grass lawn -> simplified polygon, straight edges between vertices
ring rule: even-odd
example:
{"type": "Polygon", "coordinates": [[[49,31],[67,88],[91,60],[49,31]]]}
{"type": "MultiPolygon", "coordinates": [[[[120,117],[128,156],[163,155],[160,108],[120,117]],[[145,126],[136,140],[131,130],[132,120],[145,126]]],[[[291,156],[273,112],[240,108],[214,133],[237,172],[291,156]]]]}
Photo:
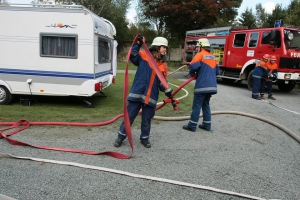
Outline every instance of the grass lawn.
{"type": "MultiPolygon", "coordinates": [[[[50,121],[59,122],[104,122],[111,119],[117,115],[123,113],[123,96],[124,74],[119,72],[116,77],[116,83],[103,91],[105,96],[98,94],[85,99],[91,102],[94,108],[86,108],[84,102],[77,97],[63,97],[41,96],[34,96],[35,101],[33,102],[32,106],[23,106],[19,103],[22,96],[15,96],[14,101],[9,105],[0,105],[1,109],[0,122],[15,122],[21,119],[25,119],[32,122],[40,121],[43,122],[52,122],[50,121]]],[[[176,116],[189,115],[191,110],[192,100],[192,95],[190,96],[182,100],[179,105],[180,109],[174,112],[172,105],[168,104],[156,112],[156,115],[163,116],[176,116]]],[[[181,81],[169,78],[168,82],[178,85],[182,85],[181,81]]],[[[188,84],[185,88],[192,94],[193,86],[192,84],[188,84]]],[[[118,69],[125,69],[125,63],[118,63],[118,69]]],[[[166,98],[162,91],[159,96],[159,102],[166,98]]],[[[129,80],[130,88],[134,77],[134,74],[129,74],[130,78],[129,80]]],[[[186,93],[181,91],[174,97],[177,98],[182,96],[186,93]]],[[[134,70],[136,67],[130,64],[130,69],[134,70]]],[[[177,88],[173,86],[169,86],[174,90],[177,88]]]]}

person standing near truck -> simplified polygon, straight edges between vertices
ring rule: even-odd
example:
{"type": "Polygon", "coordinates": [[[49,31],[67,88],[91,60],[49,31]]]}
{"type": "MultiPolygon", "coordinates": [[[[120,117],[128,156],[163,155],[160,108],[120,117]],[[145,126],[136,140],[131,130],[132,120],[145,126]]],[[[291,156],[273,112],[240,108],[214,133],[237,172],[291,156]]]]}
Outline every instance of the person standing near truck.
{"type": "Polygon", "coordinates": [[[219,67],[216,58],[210,52],[210,44],[207,38],[201,38],[197,41],[200,47],[199,53],[197,53],[193,59],[190,64],[189,72],[191,76],[196,76],[196,81],[194,89],[194,97],[191,116],[190,115],[190,120],[187,125],[184,125],[183,128],[185,130],[194,132],[196,130],[199,119],[201,108],[203,113],[203,122],[198,127],[207,131],[211,131],[211,112],[209,103],[212,95],[217,93],[217,82],[216,77],[219,73],[219,67]]]}
{"type": "MultiPolygon", "coordinates": [[[[144,39],[142,35],[138,34],[137,43],[133,44],[132,49],[130,56],[130,60],[133,64],[137,66],[136,74],[129,94],[127,100],[128,100],[127,107],[130,123],[131,126],[140,111],[142,108],[142,114],[141,131],[140,140],[144,147],[149,148],[152,146],[149,140],[151,125],[151,121],[155,114],[155,110],[159,94],[159,91],[163,91],[167,97],[171,97],[172,93],[172,88],[165,89],[161,83],[157,75],[154,70],[149,63],[149,59],[145,51],[140,51],[144,39]]],[[[166,79],[168,74],[167,65],[165,60],[166,52],[167,54],[168,43],[167,39],[163,37],[155,37],[149,49],[149,50],[154,58],[158,67],[166,79]]],[[[118,133],[118,137],[115,141],[114,146],[116,147],[120,147],[124,139],[126,139],[126,134],[125,130],[124,121],[123,121],[119,129],[118,133]]]]}
{"type": "Polygon", "coordinates": [[[272,81],[276,80],[277,76],[277,74],[278,70],[277,72],[278,67],[276,61],[276,56],[271,56],[270,60],[268,64],[268,68],[270,71],[269,76],[267,77],[269,77],[266,82],[267,89],[268,95],[268,99],[276,100],[277,99],[273,96],[272,81]]]}
{"type": "Polygon", "coordinates": [[[265,54],[262,58],[261,60],[257,60],[256,62],[256,66],[253,71],[252,78],[253,78],[252,97],[253,99],[262,100],[260,99],[265,97],[263,95],[264,93],[265,84],[265,79],[267,78],[269,70],[268,69],[268,62],[270,57],[269,54],[265,54]],[[264,80],[262,80],[263,78],[264,80]],[[261,93],[261,97],[260,95],[261,93]]]}

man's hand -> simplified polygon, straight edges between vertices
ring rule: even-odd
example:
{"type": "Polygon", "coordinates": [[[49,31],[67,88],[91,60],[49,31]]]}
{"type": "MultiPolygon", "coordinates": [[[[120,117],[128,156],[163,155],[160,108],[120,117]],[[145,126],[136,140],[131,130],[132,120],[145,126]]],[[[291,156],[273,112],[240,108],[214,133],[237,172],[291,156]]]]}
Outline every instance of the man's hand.
{"type": "Polygon", "coordinates": [[[269,77],[272,78],[275,76],[271,73],[269,73],[269,77]]]}
{"type": "Polygon", "coordinates": [[[143,43],[143,36],[139,33],[137,37],[137,44],[141,47],[143,43]]]}
{"type": "Polygon", "coordinates": [[[191,73],[190,71],[189,75],[192,77],[196,75],[196,73],[191,73]]]}
{"type": "Polygon", "coordinates": [[[170,98],[171,96],[172,98],[172,94],[173,90],[170,88],[169,88],[164,91],[164,92],[166,96],[170,98]]]}

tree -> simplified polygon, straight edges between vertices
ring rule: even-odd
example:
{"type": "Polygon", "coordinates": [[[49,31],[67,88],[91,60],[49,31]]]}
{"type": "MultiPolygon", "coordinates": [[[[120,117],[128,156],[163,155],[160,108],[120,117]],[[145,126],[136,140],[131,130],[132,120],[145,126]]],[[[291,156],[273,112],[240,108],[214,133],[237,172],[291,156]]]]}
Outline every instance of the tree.
{"type": "Polygon", "coordinates": [[[138,23],[143,23],[148,22],[154,26],[157,31],[157,34],[161,36],[162,36],[164,32],[165,24],[161,18],[159,17],[149,15],[145,15],[146,11],[147,13],[149,9],[150,8],[143,3],[143,0],[137,0],[137,19],[138,23]]]}
{"type": "Polygon", "coordinates": [[[300,0],[291,0],[291,2],[289,6],[287,7],[286,14],[286,18],[285,20],[286,24],[294,25],[296,26],[300,26],[300,0]]]}
{"type": "Polygon", "coordinates": [[[258,28],[267,27],[266,23],[268,16],[268,15],[265,10],[262,6],[262,4],[260,3],[256,5],[256,27],[258,28]]]}
{"type": "Polygon", "coordinates": [[[225,0],[221,1],[209,0],[204,1],[198,0],[191,1],[189,0],[155,0],[157,1],[149,0],[140,0],[144,7],[141,7],[144,18],[152,22],[155,21],[158,31],[165,31],[161,34],[166,34],[167,31],[172,37],[176,36],[180,40],[185,37],[186,30],[207,28],[212,27],[218,18],[222,18],[230,20],[233,20],[237,13],[237,8],[241,5],[242,0],[225,0]]]}
{"type": "Polygon", "coordinates": [[[239,19],[239,23],[243,26],[247,26],[249,28],[256,28],[256,18],[254,14],[253,13],[252,8],[246,8],[246,10],[242,13],[240,18],[239,19]]]}
{"type": "Polygon", "coordinates": [[[274,27],[275,21],[278,20],[282,19],[286,19],[287,13],[285,9],[283,9],[281,5],[277,4],[275,7],[275,8],[269,16],[268,14],[268,17],[265,23],[265,26],[263,27],[274,27]]]}
{"type": "Polygon", "coordinates": [[[238,0],[234,1],[230,1],[232,2],[232,7],[233,8],[229,9],[225,7],[224,8],[219,11],[221,12],[216,13],[216,20],[213,26],[211,27],[233,26],[235,22],[234,18],[235,19],[238,13],[237,8],[241,6],[242,0],[238,0]]]}

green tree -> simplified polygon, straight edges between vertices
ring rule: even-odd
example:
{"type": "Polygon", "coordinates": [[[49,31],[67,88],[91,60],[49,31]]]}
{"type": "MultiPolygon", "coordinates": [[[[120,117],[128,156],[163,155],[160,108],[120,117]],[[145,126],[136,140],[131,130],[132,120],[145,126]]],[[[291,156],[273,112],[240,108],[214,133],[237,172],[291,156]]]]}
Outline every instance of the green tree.
{"type": "MultiPolygon", "coordinates": [[[[155,15],[154,16],[150,15],[145,15],[145,13],[149,12],[149,7],[151,7],[146,5],[148,4],[144,4],[143,1],[144,0],[137,0],[137,10],[136,8],[137,16],[137,22],[139,23],[143,23],[148,22],[154,26],[156,30],[158,35],[163,36],[163,34],[165,31],[165,24],[163,18],[159,17],[155,15]]],[[[152,3],[155,4],[155,2],[152,3]]]]}
{"type": "Polygon", "coordinates": [[[241,16],[238,20],[241,25],[243,26],[247,26],[249,28],[256,28],[256,17],[253,12],[251,7],[249,10],[248,6],[245,11],[241,14],[241,16]]]}
{"type": "Polygon", "coordinates": [[[267,27],[266,23],[268,16],[268,15],[265,10],[262,6],[262,4],[260,3],[256,5],[256,27],[259,28],[267,27]]]}
{"type": "Polygon", "coordinates": [[[221,1],[209,0],[204,1],[198,0],[191,1],[189,0],[155,0],[157,1],[149,0],[140,0],[143,6],[140,6],[143,19],[145,19],[155,23],[158,33],[169,35],[173,38],[177,37],[177,40],[182,40],[185,36],[186,31],[189,30],[206,28],[214,26],[214,24],[218,18],[221,18],[229,20],[233,20],[237,14],[237,8],[241,5],[242,0],[225,0],[221,1]]]}
{"type": "Polygon", "coordinates": [[[300,0],[291,0],[291,2],[289,6],[287,8],[286,12],[286,16],[285,23],[288,24],[298,26],[300,26],[300,0]]]}
{"type": "Polygon", "coordinates": [[[285,19],[287,18],[287,13],[286,9],[283,9],[281,5],[277,4],[271,14],[269,14],[264,27],[274,27],[275,22],[276,20],[285,19]]]}
{"type": "Polygon", "coordinates": [[[133,40],[135,36],[139,33],[143,35],[145,37],[146,41],[147,44],[149,45],[156,36],[157,38],[157,33],[153,27],[153,25],[148,22],[139,22],[135,24],[130,24],[128,34],[129,37],[128,40],[129,41],[133,40]]]}
{"type": "Polygon", "coordinates": [[[228,9],[229,8],[225,7],[218,12],[216,18],[216,19],[213,26],[211,27],[217,27],[230,26],[234,25],[235,21],[234,20],[237,16],[238,12],[237,8],[241,6],[242,0],[238,0],[234,1],[231,1],[232,5],[232,8],[228,9]]]}

